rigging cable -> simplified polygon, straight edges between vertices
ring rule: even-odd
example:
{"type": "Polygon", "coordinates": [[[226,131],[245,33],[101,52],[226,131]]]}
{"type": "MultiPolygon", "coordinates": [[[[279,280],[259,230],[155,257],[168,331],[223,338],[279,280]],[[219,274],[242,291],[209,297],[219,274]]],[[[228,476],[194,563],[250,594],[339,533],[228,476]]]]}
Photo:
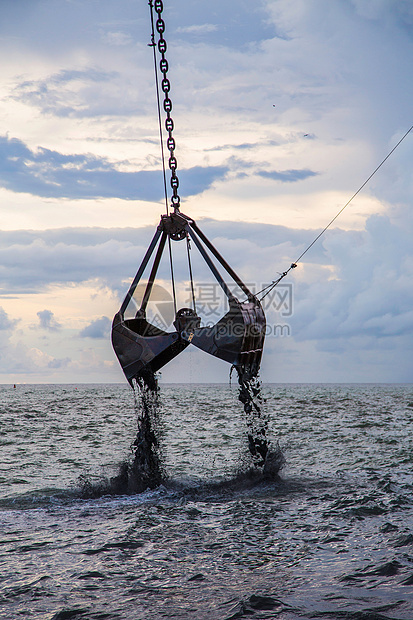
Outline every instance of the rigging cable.
{"type": "Polygon", "coordinates": [[[191,258],[190,251],[191,251],[190,240],[188,232],[186,233],[187,249],[187,253],[189,272],[190,278],[191,292],[193,308],[193,309],[196,314],[196,304],[194,286],[192,268],[191,258]]]}
{"type": "Polygon", "coordinates": [[[157,102],[158,120],[160,141],[162,165],[164,186],[164,190],[166,210],[166,214],[169,215],[169,209],[167,191],[166,173],[164,149],[163,139],[162,124],[160,101],[160,94],[158,73],[156,52],[155,31],[153,9],[153,0],[149,0],[151,23],[151,43],[147,45],[153,48],[153,53],[154,67],[156,90],[157,102]]]}
{"type": "MultiPolygon", "coordinates": [[[[153,0],[149,0],[151,23],[151,43],[148,45],[153,48],[154,69],[155,77],[157,103],[158,119],[161,153],[163,176],[164,191],[166,210],[166,215],[169,215],[168,195],[167,190],[166,173],[164,147],[163,138],[162,123],[160,99],[160,93],[158,73],[157,62],[155,36],[154,13],[153,0]]],[[[173,298],[174,308],[175,315],[177,311],[176,291],[173,264],[171,240],[168,234],[168,248],[173,298]]],[[[158,32],[162,37],[162,34],[157,27],[158,32]]],[[[160,7],[163,8],[161,3],[160,7]]]]}
{"type": "Polygon", "coordinates": [[[297,264],[302,258],[318,240],[327,230],[345,209],[362,190],[382,166],[398,147],[412,130],[413,128],[413,124],[371,174],[334,217],[316,237],[310,244],[292,264],[285,272],[281,273],[279,278],[273,281],[256,294],[258,295],[264,293],[260,301],[290,272],[293,268],[297,267],[297,264]]]}

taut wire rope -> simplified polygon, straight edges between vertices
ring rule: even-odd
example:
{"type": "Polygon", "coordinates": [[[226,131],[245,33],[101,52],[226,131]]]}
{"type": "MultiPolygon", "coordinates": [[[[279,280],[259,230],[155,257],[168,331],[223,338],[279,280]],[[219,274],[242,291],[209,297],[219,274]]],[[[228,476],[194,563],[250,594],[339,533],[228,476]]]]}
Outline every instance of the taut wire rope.
{"type": "Polygon", "coordinates": [[[191,249],[189,235],[187,232],[186,234],[187,250],[187,254],[189,271],[190,281],[193,309],[196,314],[196,305],[195,294],[193,278],[192,268],[191,257],[190,253],[191,249]]]}
{"type": "Polygon", "coordinates": [[[263,293],[265,294],[261,297],[261,301],[289,272],[297,266],[297,264],[302,258],[318,240],[327,230],[340,215],[344,210],[362,190],[393,153],[413,129],[413,124],[381,162],[358,189],[332,219],[301,254],[291,265],[285,272],[281,273],[279,278],[275,280],[258,292],[257,295],[263,293]]]}

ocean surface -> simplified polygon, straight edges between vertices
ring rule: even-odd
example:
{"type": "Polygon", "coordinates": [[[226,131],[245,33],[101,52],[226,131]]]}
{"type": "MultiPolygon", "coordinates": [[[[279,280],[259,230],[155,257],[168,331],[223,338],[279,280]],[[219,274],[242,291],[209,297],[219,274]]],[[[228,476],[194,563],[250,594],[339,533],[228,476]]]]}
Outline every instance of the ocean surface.
{"type": "Polygon", "coordinates": [[[291,620],[324,618],[358,620],[413,619],[413,385],[289,385],[264,385],[263,392],[272,445],[282,448],[286,466],[272,479],[252,469],[247,447],[245,415],[234,385],[161,385],[158,427],[165,481],[157,488],[133,495],[109,494],[107,481],[114,478],[131,455],[131,446],[136,436],[137,405],[129,385],[21,385],[0,387],[0,485],[0,618],[45,620],[162,619],[226,620],[238,618],[291,620]]]}

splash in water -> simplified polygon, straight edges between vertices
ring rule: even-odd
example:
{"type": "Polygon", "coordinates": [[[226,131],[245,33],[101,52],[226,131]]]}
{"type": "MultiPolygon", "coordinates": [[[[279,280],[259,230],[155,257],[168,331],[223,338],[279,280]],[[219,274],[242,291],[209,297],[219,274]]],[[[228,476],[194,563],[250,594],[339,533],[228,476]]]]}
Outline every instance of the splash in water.
{"type": "MultiPolygon", "coordinates": [[[[137,420],[137,434],[132,446],[132,457],[121,463],[117,475],[110,478],[81,476],[79,480],[82,497],[99,497],[105,495],[132,494],[140,493],[148,489],[153,489],[166,482],[166,477],[162,464],[160,440],[161,423],[160,416],[159,387],[156,374],[147,372],[135,381],[133,385],[137,420]]],[[[239,388],[239,399],[243,404],[246,418],[248,446],[252,462],[252,468],[244,462],[243,471],[238,472],[234,480],[238,482],[243,481],[246,473],[250,482],[258,482],[263,479],[276,479],[285,462],[283,453],[278,444],[272,446],[268,436],[268,417],[264,409],[261,394],[261,384],[257,375],[237,367],[239,388]]]]}

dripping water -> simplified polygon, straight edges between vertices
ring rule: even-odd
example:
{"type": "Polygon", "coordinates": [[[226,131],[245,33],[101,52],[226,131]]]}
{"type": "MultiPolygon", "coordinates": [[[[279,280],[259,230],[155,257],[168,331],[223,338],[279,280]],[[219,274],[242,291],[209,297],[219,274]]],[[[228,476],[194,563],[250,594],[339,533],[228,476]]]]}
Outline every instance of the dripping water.
{"type": "Polygon", "coordinates": [[[242,366],[235,366],[238,375],[239,391],[238,399],[243,404],[246,419],[248,446],[254,468],[261,468],[265,477],[273,478],[277,477],[279,472],[285,464],[285,458],[279,445],[272,446],[268,434],[268,416],[263,407],[261,391],[261,383],[258,377],[258,372],[242,366]]]}
{"type": "Polygon", "coordinates": [[[158,487],[165,479],[160,452],[160,416],[159,387],[156,374],[148,370],[132,383],[135,402],[135,410],[137,422],[137,430],[136,437],[131,446],[132,456],[124,460],[119,466],[118,472],[115,476],[108,478],[103,476],[93,477],[84,474],[78,478],[81,496],[87,498],[94,498],[109,495],[134,494],[158,487]]]}
{"type": "Polygon", "coordinates": [[[159,435],[160,431],[159,398],[159,389],[157,377],[153,372],[148,372],[136,379],[137,391],[134,390],[138,426],[137,435],[132,447],[133,453],[133,459],[128,472],[128,491],[132,493],[141,492],[148,488],[154,488],[160,485],[165,478],[161,463],[159,435]]]}

